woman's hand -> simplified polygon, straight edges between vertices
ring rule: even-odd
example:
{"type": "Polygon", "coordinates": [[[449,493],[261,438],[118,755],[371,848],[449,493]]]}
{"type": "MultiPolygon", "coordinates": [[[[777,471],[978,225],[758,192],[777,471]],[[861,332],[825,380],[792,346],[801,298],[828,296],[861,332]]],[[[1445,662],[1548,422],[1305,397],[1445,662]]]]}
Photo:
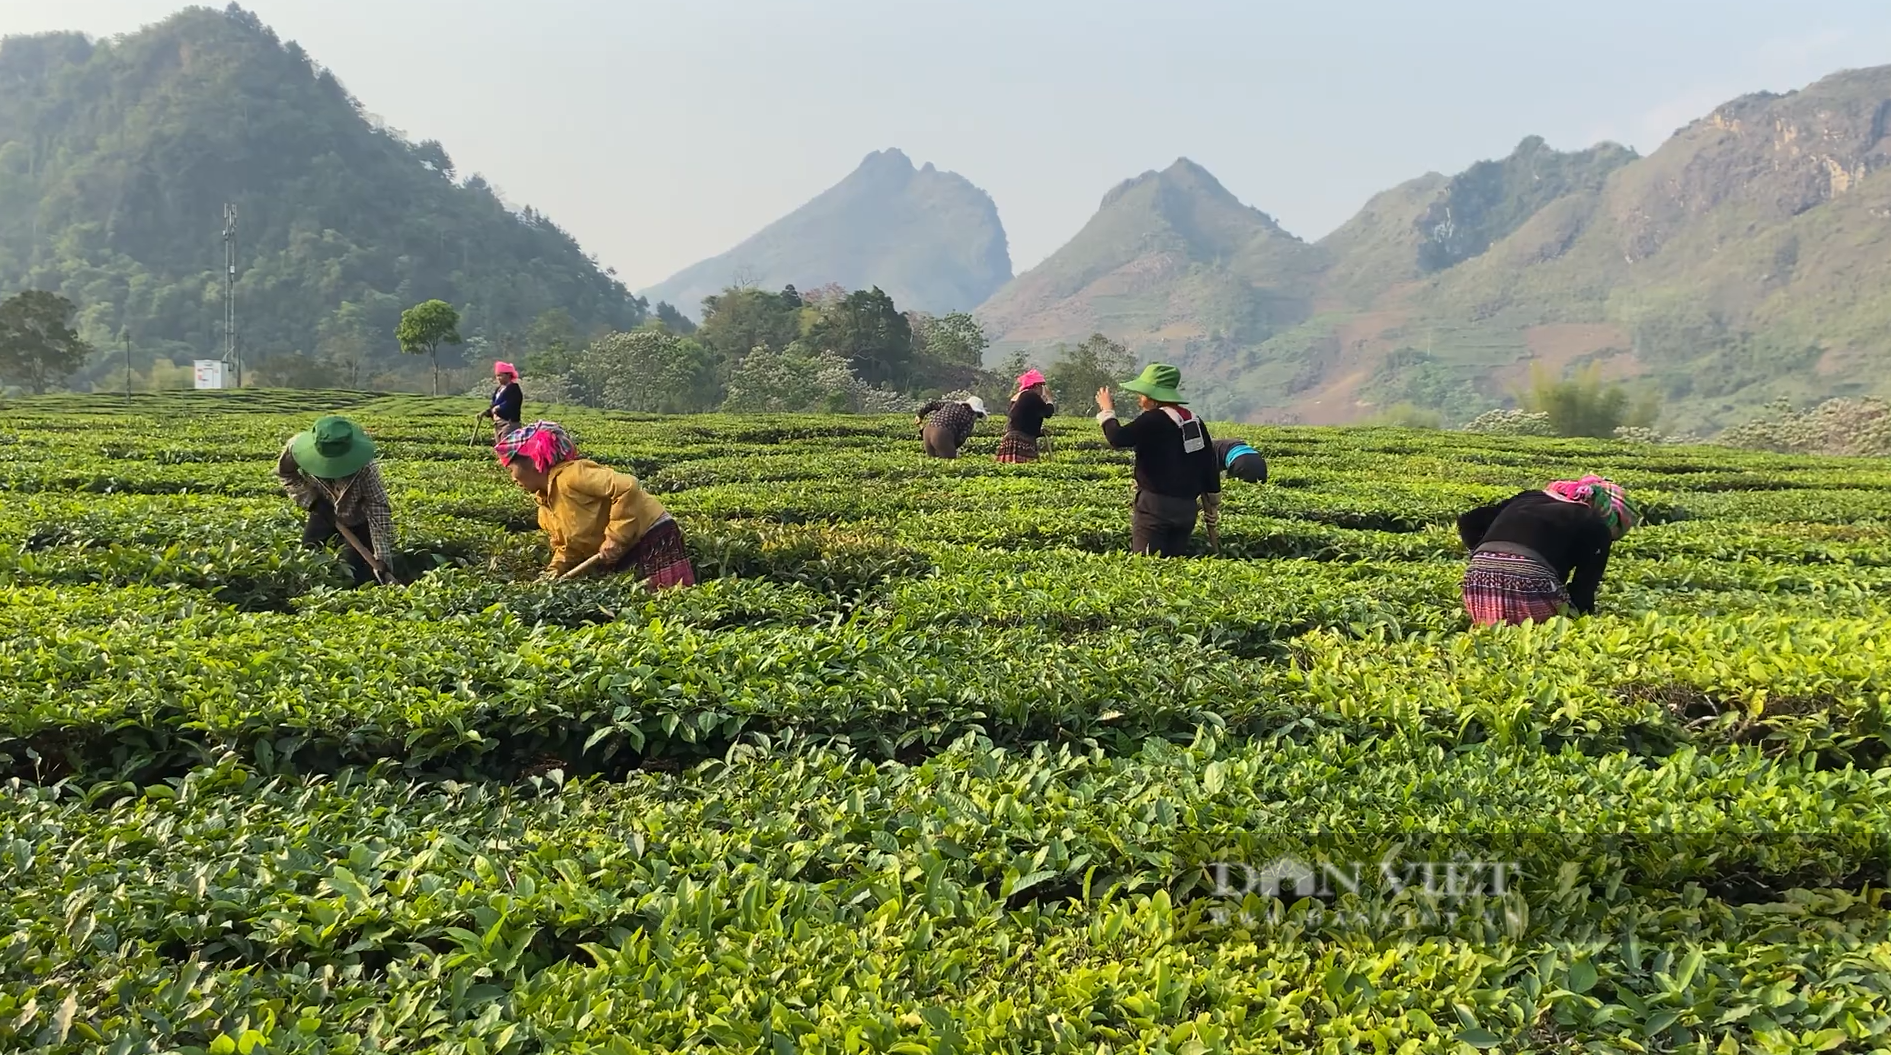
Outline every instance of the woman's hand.
{"type": "Polygon", "coordinates": [[[600,548],[599,553],[603,563],[614,564],[624,557],[629,547],[615,539],[606,538],[600,548]]]}
{"type": "Polygon", "coordinates": [[[1099,389],[1096,395],[1096,402],[1101,413],[1114,414],[1113,398],[1110,388],[1104,387],[1099,389]]]}

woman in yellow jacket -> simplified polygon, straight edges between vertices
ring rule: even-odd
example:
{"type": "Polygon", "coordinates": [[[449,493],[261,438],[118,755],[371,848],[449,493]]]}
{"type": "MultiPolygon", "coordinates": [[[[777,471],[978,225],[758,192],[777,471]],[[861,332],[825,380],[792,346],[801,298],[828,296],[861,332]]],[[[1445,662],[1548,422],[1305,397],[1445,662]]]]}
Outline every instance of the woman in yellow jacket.
{"type": "Polygon", "coordinates": [[[597,555],[605,571],[615,573],[633,570],[654,588],[695,585],[695,577],[679,527],[661,503],[641,488],[635,478],[579,456],[571,436],[555,423],[539,421],[510,432],[494,446],[500,462],[508,468],[515,482],[537,500],[539,524],[548,534],[554,558],[547,574],[560,577],[597,555]]]}

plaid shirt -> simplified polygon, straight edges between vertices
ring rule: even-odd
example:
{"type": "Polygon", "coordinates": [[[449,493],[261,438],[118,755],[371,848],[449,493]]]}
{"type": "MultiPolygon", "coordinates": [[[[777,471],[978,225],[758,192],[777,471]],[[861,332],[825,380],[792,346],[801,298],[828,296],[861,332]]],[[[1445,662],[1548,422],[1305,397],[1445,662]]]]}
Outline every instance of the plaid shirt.
{"type": "Polygon", "coordinates": [[[324,480],[303,472],[295,460],[290,446],[285,446],[279,458],[277,473],[286,492],[304,509],[313,509],[319,497],[333,510],[338,524],[352,527],[366,521],[370,531],[372,548],[376,558],[384,565],[392,565],[395,534],[390,501],[377,462],[371,462],[352,476],[336,481],[324,480]]]}
{"type": "Polygon", "coordinates": [[[975,430],[978,418],[968,403],[957,401],[935,401],[922,408],[919,413],[925,417],[925,425],[943,427],[958,445],[962,446],[975,430]]]}

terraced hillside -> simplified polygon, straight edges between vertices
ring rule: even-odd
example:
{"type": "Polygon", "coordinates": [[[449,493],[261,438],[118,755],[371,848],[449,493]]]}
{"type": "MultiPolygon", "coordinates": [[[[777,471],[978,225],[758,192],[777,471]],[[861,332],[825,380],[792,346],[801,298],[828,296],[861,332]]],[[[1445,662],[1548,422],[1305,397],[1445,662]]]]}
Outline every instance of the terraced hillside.
{"type": "Polygon", "coordinates": [[[703,585],[654,597],[621,582],[532,583],[545,554],[529,503],[467,438],[472,404],[242,393],[18,404],[0,423],[0,767],[0,1047],[53,1052],[1236,1051],[1866,1052],[1891,1028],[1891,932],[1884,905],[1891,704],[1891,471],[1879,463],[1381,430],[1250,429],[1275,478],[1228,492],[1221,556],[1165,562],[1126,555],[1129,467],[1080,422],[1062,425],[1054,458],[1032,466],[996,466],[990,427],[957,464],[922,460],[908,420],[568,417],[585,451],[642,477],[684,524],[703,585]],[[1612,558],[1597,618],[1468,633],[1454,591],[1463,560],[1450,519],[1469,504],[1588,469],[1622,480],[1654,511],[1612,558]],[[308,554],[269,468],[284,438],[321,411],[346,406],[382,443],[411,585],[353,593],[335,555],[308,554]]]}

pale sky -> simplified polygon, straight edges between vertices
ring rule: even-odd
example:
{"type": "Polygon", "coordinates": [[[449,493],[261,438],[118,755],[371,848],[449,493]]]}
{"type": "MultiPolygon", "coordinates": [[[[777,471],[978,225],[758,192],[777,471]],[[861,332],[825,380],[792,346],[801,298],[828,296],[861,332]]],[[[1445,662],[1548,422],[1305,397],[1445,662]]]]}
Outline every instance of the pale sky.
{"type": "MultiPolygon", "coordinates": [[[[869,152],[891,146],[969,178],[995,198],[1020,273],[1074,235],[1112,184],[1186,155],[1212,171],[1234,194],[1310,240],[1331,231],[1378,191],[1431,170],[1455,172],[1537,133],[1564,150],[1611,138],[1650,153],[1678,126],[1744,91],[1793,89],[1839,68],[1891,63],[1891,2],[1854,0],[1792,6],[1777,0],[1597,0],[1584,4],[1513,0],[1302,0],[876,0],[249,0],[245,5],[332,70],[369,110],[415,139],[441,139],[463,173],[481,172],[513,202],[542,209],[637,290],[733,245],[843,177],[869,152]]],[[[183,6],[173,0],[0,0],[0,34],[70,28],[107,36],[134,30],[183,6]]]]}

